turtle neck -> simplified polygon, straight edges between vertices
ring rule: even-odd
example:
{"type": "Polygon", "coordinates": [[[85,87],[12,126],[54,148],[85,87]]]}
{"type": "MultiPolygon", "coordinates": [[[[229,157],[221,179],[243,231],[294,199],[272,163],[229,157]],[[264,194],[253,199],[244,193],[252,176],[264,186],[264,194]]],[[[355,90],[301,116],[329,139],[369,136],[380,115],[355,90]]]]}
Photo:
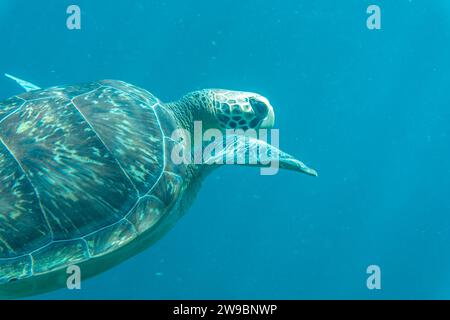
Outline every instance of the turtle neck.
{"type": "Polygon", "coordinates": [[[175,115],[179,127],[185,129],[190,133],[193,138],[194,135],[194,121],[201,121],[203,131],[207,130],[211,128],[220,127],[216,119],[211,94],[209,90],[202,90],[189,93],[176,102],[167,103],[165,104],[175,115]]]}

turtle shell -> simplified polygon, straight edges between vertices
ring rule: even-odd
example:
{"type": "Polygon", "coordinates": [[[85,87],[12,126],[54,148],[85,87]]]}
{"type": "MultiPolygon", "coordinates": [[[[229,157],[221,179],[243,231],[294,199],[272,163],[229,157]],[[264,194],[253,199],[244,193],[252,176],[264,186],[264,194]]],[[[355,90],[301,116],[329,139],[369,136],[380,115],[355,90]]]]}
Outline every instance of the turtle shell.
{"type": "Polygon", "coordinates": [[[0,102],[0,283],[46,273],[107,254],[123,246],[154,226],[170,209],[176,201],[182,184],[182,174],[177,167],[165,167],[165,149],[171,141],[167,136],[176,126],[173,115],[162,106],[156,97],[144,90],[120,81],[106,80],[82,85],[54,87],[49,89],[28,92],[0,102]]]}

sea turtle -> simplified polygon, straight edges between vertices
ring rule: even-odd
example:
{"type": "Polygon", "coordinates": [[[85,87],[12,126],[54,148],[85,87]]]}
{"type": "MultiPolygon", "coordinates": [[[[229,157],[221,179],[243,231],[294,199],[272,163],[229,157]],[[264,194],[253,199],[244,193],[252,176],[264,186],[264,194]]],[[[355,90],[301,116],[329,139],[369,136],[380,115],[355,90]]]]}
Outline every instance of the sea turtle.
{"type": "MultiPolygon", "coordinates": [[[[234,149],[250,151],[254,147],[266,147],[269,159],[278,161],[280,167],[313,175],[317,173],[294,158],[261,140],[250,137],[245,143],[237,142],[199,163],[175,163],[171,156],[175,147],[188,148],[185,139],[173,139],[173,132],[179,129],[194,135],[194,121],[202,121],[203,130],[215,128],[226,134],[226,129],[251,129],[272,128],[274,123],[273,109],[268,100],[259,94],[215,89],[196,91],[173,103],[164,103],[147,91],[122,81],[106,80],[82,84],[52,87],[44,90],[28,82],[9,76],[28,91],[0,102],[0,297],[16,297],[37,294],[65,286],[68,266],[79,265],[83,280],[104,271],[145,249],[169,230],[190,205],[205,175],[217,166],[218,157],[229,154],[234,149]]],[[[245,165],[264,166],[258,155],[256,163],[245,165]]]]}

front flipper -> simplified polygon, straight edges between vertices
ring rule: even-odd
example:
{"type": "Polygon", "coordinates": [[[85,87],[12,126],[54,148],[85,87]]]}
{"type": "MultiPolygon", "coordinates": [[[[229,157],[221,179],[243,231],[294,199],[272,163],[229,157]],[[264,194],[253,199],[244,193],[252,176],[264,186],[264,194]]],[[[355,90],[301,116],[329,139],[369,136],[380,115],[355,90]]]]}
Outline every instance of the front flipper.
{"type": "Polygon", "coordinates": [[[41,89],[41,88],[31,83],[15,77],[11,75],[5,73],[4,75],[9,78],[15,81],[23,88],[27,91],[27,92],[41,89]]]}
{"type": "Polygon", "coordinates": [[[262,167],[261,173],[265,175],[272,175],[277,173],[279,168],[300,172],[313,176],[319,176],[315,170],[308,167],[301,161],[262,140],[247,136],[233,135],[227,137],[225,146],[221,149],[219,144],[215,150],[217,152],[213,155],[204,157],[204,162],[209,165],[227,163],[248,166],[262,167]]]}

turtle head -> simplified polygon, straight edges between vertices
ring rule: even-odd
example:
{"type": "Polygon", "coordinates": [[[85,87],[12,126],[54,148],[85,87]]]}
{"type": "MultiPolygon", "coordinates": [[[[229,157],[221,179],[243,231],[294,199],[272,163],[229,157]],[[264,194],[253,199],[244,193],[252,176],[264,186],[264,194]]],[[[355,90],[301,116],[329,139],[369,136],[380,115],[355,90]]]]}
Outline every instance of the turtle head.
{"type": "Polygon", "coordinates": [[[221,128],[224,129],[240,129],[244,130],[253,129],[273,129],[275,117],[273,108],[267,98],[255,93],[248,92],[214,89],[210,91],[210,96],[212,101],[213,111],[221,128]]]}
{"type": "Polygon", "coordinates": [[[194,141],[193,153],[195,159],[199,159],[202,164],[224,164],[224,159],[231,159],[233,164],[261,167],[270,167],[267,174],[274,174],[281,168],[316,176],[318,172],[309,168],[301,162],[278,148],[278,130],[273,129],[275,117],[273,108],[268,99],[256,93],[218,89],[207,89],[193,92],[182,98],[180,102],[170,105],[175,112],[180,122],[181,130],[186,130],[192,137],[185,140],[191,148],[191,142],[194,141]],[[270,145],[266,140],[270,133],[270,145]],[[197,138],[201,141],[195,145],[197,138]]]}
{"type": "Polygon", "coordinates": [[[248,160],[252,157],[253,161],[240,163],[236,160],[236,164],[241,164],[260,167],[277,166],[276,170],[268,170],[271,174],[278,171],[278,167],[285,169],[301,172],[315,177],[318,173],[290,155],[278,149],[278,130],[273,130],[275,119],[274,110],[268,99],[259,94],[250,92],[225,90],[221,89],[206,89],[194,94],[196,101],[201,101],[200,106],[203,113],[207,108],[206,117],[210,119],[204,125],[203,129],[216,128],[225,133],[223,141],[214,139],[213,148],[209,145],[208,149],[217,149],[222,150],[204,161],[209,164],[220,163],[223,158],[237,158],[242,156],[248,160]],[[269,132],[271,136],[271,145],[260,136],[262,130],[266,136],[269,132]],[[252,137],[252,132],[257,135],[252,137]]]}

